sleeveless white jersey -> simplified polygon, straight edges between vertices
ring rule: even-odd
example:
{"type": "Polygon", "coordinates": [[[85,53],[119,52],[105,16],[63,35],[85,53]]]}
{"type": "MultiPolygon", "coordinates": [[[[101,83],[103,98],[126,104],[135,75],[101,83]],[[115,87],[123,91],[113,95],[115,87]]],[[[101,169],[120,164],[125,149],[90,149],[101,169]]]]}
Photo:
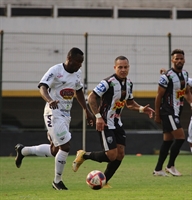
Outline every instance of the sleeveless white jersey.
{"type": "Polygon", "coordinates": [[[58,107],[59,108],[54,110],[49,108],[49,104],[47,102],[44,111],[44,115],[50,115],[54,114],[63,113],[67,116],[70,116],[70,111],[72,106],[73,100],[75,94],[75,90],[80,90],[83,86],[83,85],[81,81],[81,72],[80,68],[77,72],[71,73],[67,72],[64,68],[63,63],[61,63],[51,67],[44,75],[40,81],[40,83],[46,84],[49,88],[49,94],[53,100],[59,100],[58,107]]]}

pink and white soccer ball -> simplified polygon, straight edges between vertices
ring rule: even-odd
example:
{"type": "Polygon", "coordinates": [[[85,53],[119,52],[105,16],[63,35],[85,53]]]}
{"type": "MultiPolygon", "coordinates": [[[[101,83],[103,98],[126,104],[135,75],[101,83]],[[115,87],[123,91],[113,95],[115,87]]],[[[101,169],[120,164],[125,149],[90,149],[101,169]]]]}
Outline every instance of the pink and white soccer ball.
{"type": "Polygon", "coordinates": [[[101,189],[106,183],[106,178],[103,172],[102,172],[98,170],[94,170],[92,171],[87,175],[86,180],[87,185],[92,189],[97,190],[101,189]]]}

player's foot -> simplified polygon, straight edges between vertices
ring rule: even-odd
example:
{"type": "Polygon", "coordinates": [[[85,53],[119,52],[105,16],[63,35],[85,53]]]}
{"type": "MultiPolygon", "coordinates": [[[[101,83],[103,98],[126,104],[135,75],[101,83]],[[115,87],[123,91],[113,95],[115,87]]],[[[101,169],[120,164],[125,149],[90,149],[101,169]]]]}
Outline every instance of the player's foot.
{"type": "Polygon", "coordinates": [[[102,187],[108,189],[113,187],[108,183],[107,183],[102,187]]]}
{"type": "Polygon", "coordinates": [[[72,168],[74,172],[76,172],[80,166],[85,160],[83,157],[83,156],[86,152],[84,150],[81,150],[77,151],[76,157],[74,161],[73,160],[72,168]]]}
{"type": "Polygon", "coordinates": [[[21,152],[21,151],[24,147],[25,146],[21,144],[17,144],[15,147],[15,149],[17,153],[15,160],[15,163],[18,168],[20,168],[21,164],[22,164],[22,160],[24,157],[21,152]]]}
{"type": "Polygon", "coordinates": [[[61,180],[59,183],[55,183],[53,180],[52,187],[56,190],[68,190],[68,189],[61,180]]]}
{"type": "Polygon", "coordinates": [[[155,171],[154,169],[153,175],[156,176],[165,176],[163,177],[168,176],[168,174],[162,170],[158,171],[155,171]]]}
{"type": "Polygon", "coordinates": [[[165,170],[168,174],[169,173],[174,176],[182,176],[182,174],[173,166],[170,168],[166,167],[165,170]]]}

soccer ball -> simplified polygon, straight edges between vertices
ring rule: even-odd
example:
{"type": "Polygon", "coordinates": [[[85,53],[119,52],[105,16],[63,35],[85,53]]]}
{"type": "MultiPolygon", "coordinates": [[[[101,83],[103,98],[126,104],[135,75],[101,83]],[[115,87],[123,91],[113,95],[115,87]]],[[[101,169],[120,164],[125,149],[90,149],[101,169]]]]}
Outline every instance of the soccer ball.
{"type": "Polygon", "coordinates": [[[88,174],[86,178],[86,182],[89,187],[94,190],[98,190],[102,188],[106,183],[106,178],[103,172],[102,172],[98,170],[94,170],[92,171],[88,174]]]}

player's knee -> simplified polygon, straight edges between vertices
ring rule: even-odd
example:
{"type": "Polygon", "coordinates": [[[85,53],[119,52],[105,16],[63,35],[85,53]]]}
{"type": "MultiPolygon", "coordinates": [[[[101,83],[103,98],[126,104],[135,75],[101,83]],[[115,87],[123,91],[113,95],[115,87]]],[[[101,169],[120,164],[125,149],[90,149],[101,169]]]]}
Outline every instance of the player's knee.
{"type": "Polygon", "coordinates": [[[64,144],[59,147],[62,151],[69,152],[70,148],[70,143],[68,142],[64,144]]]}
{"type": "Polygon", "coordinates": [[[117,159],[117,150],[116,149],[114,150],[110,150],[107,152],[107,156],[110,161],[113,161],[117,159]]]}
{"type": "Polygon", "coordinates": [[[59,149],[59,147],[52,146],[50,147],[51,149],[51,154],[55,157],[59,149]]]}
{"type": "Polygon", "coordinates": [[[119,153],[117,156],[117,160],[123,160],[123,159],[125,155],[125,153],[123,152],[119,153]]]}

